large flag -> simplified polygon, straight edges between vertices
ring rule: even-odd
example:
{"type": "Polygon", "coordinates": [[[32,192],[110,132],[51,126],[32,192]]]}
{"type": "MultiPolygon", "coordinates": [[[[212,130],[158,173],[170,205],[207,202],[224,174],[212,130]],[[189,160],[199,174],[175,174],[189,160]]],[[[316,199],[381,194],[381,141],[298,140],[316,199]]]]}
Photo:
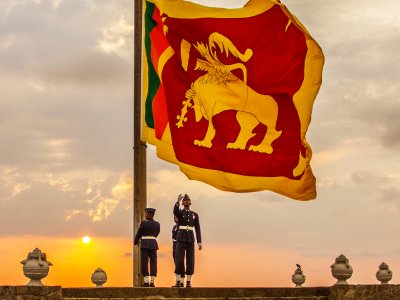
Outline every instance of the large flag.
{"type": "Polygon", "coordinates": [[[222,190],[241,192],[270,190],[297,200],[308,200],[316,198],[316,181],[310,166],[312,153],[305,137],[310,122],[313,103],[320,88],[324,58],[322,50],[300,22],[277,0],[250,0],[243,8],[231,9],[206,7],[182,0],[151,0],[145,2],[144,23],[143,140],[155,145],[158,157],[176,164],[188,178],[202,181],[222,190]]]}

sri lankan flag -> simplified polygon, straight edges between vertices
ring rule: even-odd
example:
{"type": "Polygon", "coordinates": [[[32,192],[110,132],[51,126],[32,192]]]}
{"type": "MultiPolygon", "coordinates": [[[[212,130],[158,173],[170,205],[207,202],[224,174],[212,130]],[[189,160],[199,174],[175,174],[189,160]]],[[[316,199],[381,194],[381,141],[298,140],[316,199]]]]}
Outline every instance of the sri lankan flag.
{"type": "Polygon", "coordinates": [[[231,9],[206,7],[182,0],[150,0],[145,3],[144,18],[144,51],[143,140],[156,146],[158,157],[178,165],[188,178],[203,181],[221,190],[244,192],[270,190],[297,200],[307,200],[316,198],[315,178],[310,167],[312,153],[305,137],[310,122],[313,103],[320,88],[324,58],[322,50],[300,22],[277,0],[250,0],[243,8],[231,9]]]}

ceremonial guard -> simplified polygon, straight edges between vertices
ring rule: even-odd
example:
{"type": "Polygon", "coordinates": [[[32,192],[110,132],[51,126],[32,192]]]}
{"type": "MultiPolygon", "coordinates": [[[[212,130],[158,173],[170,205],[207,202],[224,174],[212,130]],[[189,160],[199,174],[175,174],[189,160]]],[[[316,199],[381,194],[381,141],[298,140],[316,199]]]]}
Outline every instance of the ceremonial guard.
{"type": "MultiPolygon", "coordinates": [[[[178,219],[175,215],[174,217],[174,220],[175,224],[172,229],[172,242],[173,240],[172,249],[172,253],[174,264],[175,264],[176,246],[177,243],[176,236],[179,229],[178,219]]],[[[183,282],[185,277],[185,273],[183,272],[184,273],[180,274],[181,280],[183,284],[183,282]]]]}
{"type": "Polygon", "coordinates": [[[144,287],[154,287],[154,281],[157,274],[157,256],[158,244],[156,239],[160,232],[160,224],[153,219],[155,212],[155,208],[145,208],[145,221],[141,222],[137,232],[134,239],[134,245],[138,245],[140,240],[140,249],[141,271],[142,275],[144,278],[144,287]],[[148,269],[149,261],[150,259],[150,274],[148,269]]]}
{"type": "Polygon", "coordinates": [[[184,285],[182,276],[180,275],[186,273],[186,287],[191,288],[191,278],[194,273],[195,250],[194,248],[195,238],[194,231],[195,231],[199,251],[202,249],[201,241],[201,233],[198,213],[190,210],[191,200],[187,194],[184,195],[179,195],[176,203],[175,203],[173,211],[174,215],[178,220],[178,230],[176,234],[175,257],[175,269],[176,283],[174,287],[183,287],[184,285]],[[180,209],[180,201],[182,200],[183,209],[180,209]],[[186,269],[185,266],[185,256],[186,258],[186,269]]]}

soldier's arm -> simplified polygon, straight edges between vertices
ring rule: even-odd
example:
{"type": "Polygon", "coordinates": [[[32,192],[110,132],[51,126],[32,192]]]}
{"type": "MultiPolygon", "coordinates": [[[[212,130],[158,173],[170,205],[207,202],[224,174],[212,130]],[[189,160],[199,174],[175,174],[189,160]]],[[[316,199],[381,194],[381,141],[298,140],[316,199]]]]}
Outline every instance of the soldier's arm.
{"type": "Polygon", "coordinates": [[[173,211],[174,216],[179,217],[179,204],[180,206],[179,202],[176,202],[174,206],[173,211]]]}
{"type": "Polygon", "coordinates": [[[156,238],[159,234],[160,232],[160,223],[157,222],[156,235],[155,234],[156,238]]]}
{"type": "Polygon", "coordinates": [[[198,243],[198,249],[201,250],[202,248],[202,243],[201,232],[199,218],[198,214],[196,214],[195,222],[194,224],[196,235],[197,245],[198,243]]]}
{"type": "Polygon", "coordinates": [[[142,236],[143,227],[141,222],[140,225],[134,239],[134,245],[137,245],[139,241],[142,236]]]}
{"type": "MultiPolygon", "coordinates": [[[[156,222],[156,224],[155,237],[159,237],[158,236],[160,232],[160,223],[158,222],[156,222]]],[[[156,242],[157,246],[156,250],[159,250],[159,246],[157,240],[156,242]]]]}
{"type": "Polygon", "coordinates": [[[178,217],[179,220],[180,216],[180,209],[179,209],[181,198],[182,200],[182,196],[181,193],[178,197],[178,198],[174,206],[173,210],[173,214],[177,217],[178,217]]]}

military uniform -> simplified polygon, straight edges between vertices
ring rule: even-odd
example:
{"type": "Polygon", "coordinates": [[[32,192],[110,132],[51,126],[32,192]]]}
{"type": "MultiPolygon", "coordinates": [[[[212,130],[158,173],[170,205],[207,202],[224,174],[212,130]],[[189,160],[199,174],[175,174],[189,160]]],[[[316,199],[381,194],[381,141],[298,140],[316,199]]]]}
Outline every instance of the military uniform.
{"type": "MultiPolygon", "coordinates": [[[[150,259],[150,276],[157,276],[157,256],[158,244],[156,238],[160,232],[160,223],[151,219],[149,220],[145,220],[141,222],[137,232],[134,239],[134,245],[138,244],[140,239],[140,250],[141,268],[141,272],[144,277],[149,276],[148,264],[150,259]]],[[[155,209],[146,208],[145,212],[153,213],[154,215],[155,209]]]]}
{"type": "Polygon", "coordinates": [[[179,228],[178,224],[175,224],[172,229],[172,239],[173,243],[172,248],[172,254],[174,262],[175,264],[175,259],[176,249],[175,251],[177,241],[176,238],[177,233],[179,228]]]}
{"type": "MultiPolygon", "coordinates": [[[[173,243],[172,248],[172,254],[174,262],[175,264],[176,248],[177,242],[176,238],[178,230],[179,230],[179,225],[177,224],[175,224],[172,229],[172,239],[173,243]]],[[[183,278],[185,277],[185,272],[184,272],[180,274],[182,279],[183,278]]]]}
{"type": "Polygon", "coordinates": [[[179,202],[176,202],[173,211],[174,215],[178,218],[178,229],[176,235],[175,258],[175,274],[183,274],[192,275],[194,272],[195,259],[194,252],[194,247],[195,239],[194,230],[196,233],[197,244],[201,245],[201,232],[200,227],[199,218],[198,214],[191,210],[181,209],[179,207],[179,202]],[[186,255],[186,270],[184,261],[185,259],[185,253],[186,255]]]}

